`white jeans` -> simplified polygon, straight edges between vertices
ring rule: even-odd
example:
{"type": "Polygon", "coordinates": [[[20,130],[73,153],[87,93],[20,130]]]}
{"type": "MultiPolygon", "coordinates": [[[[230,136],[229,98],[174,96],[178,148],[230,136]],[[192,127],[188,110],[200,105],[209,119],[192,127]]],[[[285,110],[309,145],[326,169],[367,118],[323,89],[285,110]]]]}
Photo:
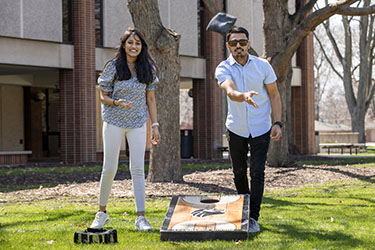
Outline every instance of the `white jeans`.
{"type": "Polygon", "coordinates": [[[122,128],[103,122],[103,135],[104,159],[100,185],[99,205],[103,207],[107,205],[113,181],[118,168],[119,153],[122,141],[125,134],[128,142],[130,158],[130,169],[136,205],[136,211],[139,212],[145,211],[145,185],[144,162],[144,158],[146,142],[146,123],[142,128],[128,129],[122,128]]]}

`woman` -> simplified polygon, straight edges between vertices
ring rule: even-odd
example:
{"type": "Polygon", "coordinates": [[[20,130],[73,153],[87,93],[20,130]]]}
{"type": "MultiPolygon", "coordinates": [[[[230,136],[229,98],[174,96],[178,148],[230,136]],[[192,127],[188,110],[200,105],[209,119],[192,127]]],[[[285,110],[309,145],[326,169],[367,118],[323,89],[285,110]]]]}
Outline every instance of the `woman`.
{"type": "Polygon", "coordinates": [[[154,93],[158,79],[155,72],[156,70],[151,58],[147,50],[147,45],[140,31],[134,28],[129,28],[121,37],[121,44],[115,57],[107,63],[104,70],[98,80],[100,91],[100,99],[102,103],[103,135],[104,157],[103,167],[100,184],[99,209],[93,222],[91,228],[97,229],[102,228],[109,221],[109,217],[106,208],[112,185],[118,166],[119,153],[123,137],[126,136],[129,145],[130,157],[130,168],[136,205],[136,209],[138,217],[135,222],[136,229],[143,231],[153,230],[145,216],[145,193],[144,170],[144,155],[146,143],[146,124],[148,113],[150,113],[152,132],[152,144],[156,145],[160,142],[159,125],[157,121],[157,113],[155,97],[154,93]]]}

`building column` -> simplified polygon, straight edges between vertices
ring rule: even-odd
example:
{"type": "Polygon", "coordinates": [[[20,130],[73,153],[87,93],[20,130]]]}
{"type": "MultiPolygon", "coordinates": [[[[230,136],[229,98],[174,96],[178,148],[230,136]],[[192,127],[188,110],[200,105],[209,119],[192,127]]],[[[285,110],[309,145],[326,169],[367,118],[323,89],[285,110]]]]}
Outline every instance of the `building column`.
{"type": "MultiPolygon", "coordinates": [[[[218,33],[210,31],[205,31],[205,28],[213,16],[205,7],[204,14],[204,21],[203,19],[205,41],[204,46],[205,46],[206,72],[206,80],[193,80],[193,96],[194,118],[193,134],[194,140],[194,158],[207,159],[222,158],[222,154],[221,150],[222,144],[223,125],[222,116],[222,97],[221,90],[218,86],[214,77],[215,67],[224,59],[223,54],[224,39],[222,35],[218,33]]],[[[223,0],[214,0],[219,9],[223,9],[223,0]]]]}
{"type": "MultiPolygon", "coordinates": [[[[304,39],[297,52],[297,64],[302,70],[301,86],[296,87],[292,87],[291,114],[294,137],[294,143],[302,154],[316,154],[315,127],[315,118],[314,95],[315,95],[314,88],[314,60],[313,35],[311,34],[304,39]]],[[[300,7],[302,7],[309,2],[307,0],[300,0],[300,7]]]]}
{"type": "Polygon", "coordinates": [[[43,150],[43,146],[42,113],[43,115],[42,108],[42,102],[40,99],[39,101],[35,99],[37,93],[43,90],[40,88],[24,87],[24,120],[25,146],[25,150],[31,150],[32,154],[29,158],[36,159],[44,157],[43,150]]]}
{"type": "Polygon", "coordinates": [[[299,48],[297,54],[297,65],[301,67],[302,73],[301,86],[296,86],[292,87],[292,124],[294,136],[294,143],[302,154],[316,154],[315,126],[314,87],[314,71],[313,64],[314,60],[313,51],[313,34],[307,36],[299,48]]]}
{"type": "Polygon", "coordinates": [[[89,0],[83,1],[77,0],[73,0],[73,8],[74,12],[73,19],[74,61],[74,70],[60,70],[60,109],[61,151],[60,155],[61,161],[68,163],[96,162],[96,142],[95,91],[95,84],[96,80],[95,69],[95,25],[94,8],[95,0],[89,0]]]}

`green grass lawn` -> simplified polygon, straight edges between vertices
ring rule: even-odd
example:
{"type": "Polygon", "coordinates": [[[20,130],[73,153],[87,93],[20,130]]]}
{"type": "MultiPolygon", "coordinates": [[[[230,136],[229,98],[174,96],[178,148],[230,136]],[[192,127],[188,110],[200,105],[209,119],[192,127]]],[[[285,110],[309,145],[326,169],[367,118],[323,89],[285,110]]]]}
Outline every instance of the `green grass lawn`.
{"type": "Polygon", "coordinates": [[[143,233],[135,231],[134,227],[135,211],[133,199],[123,198],[111,198],[108,209],[111,219],[108,227],[114,228],[118,231],[119,243],[114,245],[78,245],[73,243],[74,232],[88,227],[93,219],[97,208],[96,197],[85,198],[57,197],[52,199],[37,201],[4,201],[0,193],[0,249],[375,249],[375,183],[371,181],[348,182],[332,183],[295,189],[288,189],[266,192],[263,202],[260,220],[261,229],[260,233],[252,234],[245,242],[225,241],[195,242],[161,242],[159,231],[171,198],[147,198],[146,204],[147,210],[147,216],[154,228],[153,232],[143,233]]]}
{"type": "MultiPolygon", "coordinates": [[[[153,232],[143,233],[138,232],[134,229],[135,209],[134,200],[127,198],[111,198],[109,208],[111,220],[108,226],[114,228],[118,231],[119,243],[114,245],[78,245],[73,243],[74,232],[87,228],[91,223],[97,209],[97,197],[80,198],[66,197],[56,197],[52,199],[38,201],[31,197],[26,201],[5,200],[5,195],[0,193],[0,249],[375,249],[375,179],[369,180],[323,184],[295,189],[288,189],[266,192],[263,201],[260,220],[261,233],[251,234],[245,242],[223,241],[199,242],[161,242],[159,231],[169,205],[170,197],[164,198],[147,198],[147,216],[154,228],[153,232]]],[[[90,173],[100,175],[101,166],[83,166],[81,167],[61,167],[55,168],[47,167],[0,169],[0,178],[22,177],[27,180],[38,177],[46,181],[43,186],[56,186],[50,176],[72,176],[90,173]]],[[[375,168],[375,157],[361,157],[359,158],[339,158],[327,161],[319,161],[299,162],[300,164],[315,165],[347,165],[359,167],[375,168]]],[[[199,170],[231,167],[229,164],[193,164],[183,166],[184,169],[199,170]]],[[[0,191],[4,192],[39,187],[30,185],[20,186],[4,186],[0,185],[0,191]]],[[[128,167],[122,164],[118,171],[127,171],[128,167]]]]}
{"type": "Polygon", "coordinates": [[[297,162],[302,165],[323,165],[334,166],[341,165],[345,166],[348,165],[358,167],[375,167],[375,156],[373,157],[353,157],[347,156],[349,157],[343,157],[333,158],[329,160],[323,159],[325,160],[319,160],[301,161],[297,162]]]}

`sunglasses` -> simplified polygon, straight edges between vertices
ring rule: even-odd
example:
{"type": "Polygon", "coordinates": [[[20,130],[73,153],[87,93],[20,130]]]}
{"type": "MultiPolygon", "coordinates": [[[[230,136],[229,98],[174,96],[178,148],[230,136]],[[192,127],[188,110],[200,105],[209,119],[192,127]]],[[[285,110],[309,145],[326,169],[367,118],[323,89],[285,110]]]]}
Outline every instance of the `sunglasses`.
{"type": "Polygon", "coordinates": [[[241,46],[246,46],[248,44],[248,40],[242,39],[240,40],[234,40],[228,41],[229,46],[233,47],[237,46],[238,42],[240,45],[241,46]]]}

